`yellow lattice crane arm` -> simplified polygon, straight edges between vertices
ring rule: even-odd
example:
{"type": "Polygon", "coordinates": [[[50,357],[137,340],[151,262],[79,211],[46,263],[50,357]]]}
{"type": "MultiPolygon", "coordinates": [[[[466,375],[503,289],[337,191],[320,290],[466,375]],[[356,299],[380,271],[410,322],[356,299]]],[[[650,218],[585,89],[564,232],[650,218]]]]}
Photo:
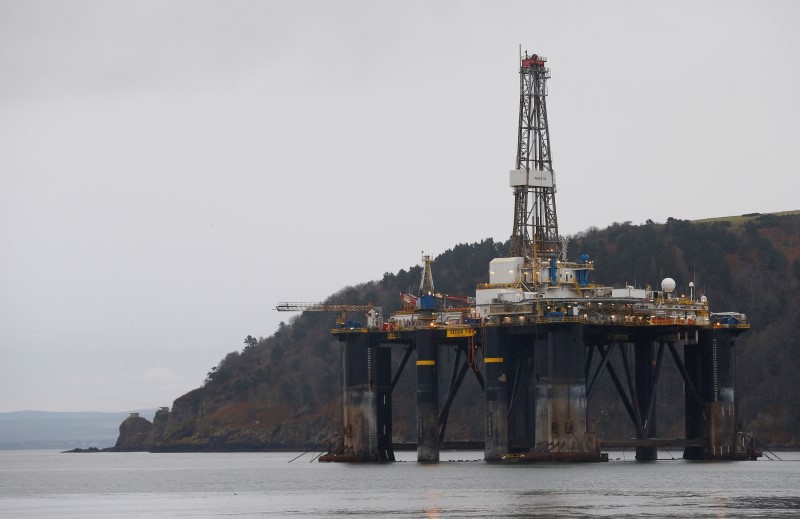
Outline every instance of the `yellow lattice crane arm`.
{"type": "Polygon", "coordinates": [[[337,324],[344,326],[347,322],[346,315],[347,312],[366,312],[368,325],[370,327],[381,327],[383,322],[381,308],[375,307],[370,303],[365,305],[361,304],[336,304],[305,302],[281,302],[276,305],[275,309],[279,311],[297,311],[302,312],[306,311],[321,312],[341,312],[341,317],[337,320],[337,324]]]}
{"type": "Polygon", "coordinates": [[[281,302],[276,305],[276,310],[281,311],[307,311],[330,312],[335,312],[340,311],[344,312],[351,311],[368,311],[374,307],[370,304],[365,305],[343,304],[333,304],[305,302],[281,302]]]}

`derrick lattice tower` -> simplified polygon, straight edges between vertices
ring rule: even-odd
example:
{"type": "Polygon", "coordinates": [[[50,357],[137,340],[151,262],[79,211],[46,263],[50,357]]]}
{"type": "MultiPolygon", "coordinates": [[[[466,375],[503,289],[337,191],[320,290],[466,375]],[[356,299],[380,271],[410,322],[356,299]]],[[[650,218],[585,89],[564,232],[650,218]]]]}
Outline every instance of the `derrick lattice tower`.
{"type": "Polygon", "coordinates": [[[546,82],[550,77],[550,71],[545,66],[546,58],[536,54],[529,56],[527,52],[520,59],[520,100],[516,168],[510,173],[510,184],[514,191],[514,224],[511,240],[510,256],[525,258],[526,263],[532,263],[537,255],[558,252],[560,247],[555,202],[555,182],[553,172],[546,104],[547,89],[546,82]]]}

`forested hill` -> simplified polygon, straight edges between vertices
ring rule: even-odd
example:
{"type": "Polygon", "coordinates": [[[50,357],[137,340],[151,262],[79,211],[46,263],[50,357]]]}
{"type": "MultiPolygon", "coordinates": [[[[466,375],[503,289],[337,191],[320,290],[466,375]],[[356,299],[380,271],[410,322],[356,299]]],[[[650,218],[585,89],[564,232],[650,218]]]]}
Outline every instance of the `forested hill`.
{"type": "MultiPolygon", "coordinates": [[[[658,287],[662,277],[674,277],[680,290],[694,280],[698,295],[706,294],[713,311],[740,311],[746,313],[753,329],[741,336],[737,348],[737,390],[738,422],[764,446],[800,446],[800,408],[795,404],[800,387],[797,375],[800,370],[800,214],[771,214],[708,222],[693,222],[670,218],[665,224],[614,224],[604,230],[593,228],[572,237],[568,245],[571,259],[586,251],[595,262],[594,282],[618,286],[625,284],[658,287]]],[[[309,312],[293,317],[269,338],[246,337],[243,349],[231,352],[209,372],[205,385],[176,399],[169,415],[161,417],[148,438],[146,448],[161,450],[310,448],[337,434],[340,423],[339,343],[329,334],[337,315],[309,312]]],[[[488,239],[472,244],[460,244],[436,257],[432,266],[437,291],[458,295],[473,295],[476,284],[488,281],[489,260],[507,255],[507,244],[488,239]]],[[[400,307],[399,292],[419,286],[421,268],[415,266],[395,273],[386,273],[382,279],[343,289],[325,300],[332,303],[370,302],[382,308],[385,316],[400,307]]],[[[448,426],[448,440],[483,439],[482,400],[477,383],[466,384],[455,403],[448,426]]],[[[607,391],[599,391],[589,423],[599,435],[629,435],[627,420],[607,391]]],[[[412,441],[414,430],[413,370],[407,370],[397,388],[394,403],[396,441],[412,441]]],[[[682,436],[682,395],[659,394],[659,404],[666,408],[658,422],[661,433],[682,436]]]]}

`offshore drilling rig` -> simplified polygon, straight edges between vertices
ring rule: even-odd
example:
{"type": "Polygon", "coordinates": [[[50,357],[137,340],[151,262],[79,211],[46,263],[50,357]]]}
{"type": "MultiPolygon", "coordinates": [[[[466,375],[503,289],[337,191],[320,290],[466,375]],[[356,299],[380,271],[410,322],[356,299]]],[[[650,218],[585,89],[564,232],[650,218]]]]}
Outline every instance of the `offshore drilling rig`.
{"type": "MultiPolygon", "coordinates": [[[[410,358],[416,361],[417,461],[438,461],[450,408],[466,374],[472,372],[483,390],[485,419],[484,456],[487,461],[605,461],[604,448],[635,448],[637,460],[656,460],[658,448],[683,448],[684,459],[755,459],[761,454],[737,427],[734,393],[735,338],[750,327],[743,314],[735,312],[711,313],[706,296],[696,295],[690,282],[688,296],[677,296],[675,280],[665,278],[658,289],[602,286],[590,278],[595,265],[585,253],[575,262],[567,257],[567,242],[559,238],[555,201],[556,185],[552,164],[546,102],[549,73],[544,56],[526,54],[520,57],[520,96],[516,167],[508,175],[514,198],[510,256],[490,261],[488,283],[477,286],[475,298],[445,298],[434,291],[430,256],[426,257],[418,296],[404,296],[405,308],[385,320],[373,311],[366,327],[340,325],[332,331],[342,345],[342,433],[340,442],[321,461],[393,461],[392,424],[392,394],[410,358]],[[601,377],[609,376],[632,423],[636,438],[611,441],[599,439],[587,428],[587,407],[601,377]],[[655,408],[659,376],[668,358],[676,365],[684,385],[685,439],[667,439],[658,437],[655,408]],[[448,349],[457,353],[444,401],[440,403],[439,370],[441,352],[448,349]],[[399,365],[392,367],[392,350],[404,349],[399,365]],[[615,369],[612,357],[620,358],[623,370],[615,369]]],[[[286,302],[281,309],[299,309],[286,302]]]]}

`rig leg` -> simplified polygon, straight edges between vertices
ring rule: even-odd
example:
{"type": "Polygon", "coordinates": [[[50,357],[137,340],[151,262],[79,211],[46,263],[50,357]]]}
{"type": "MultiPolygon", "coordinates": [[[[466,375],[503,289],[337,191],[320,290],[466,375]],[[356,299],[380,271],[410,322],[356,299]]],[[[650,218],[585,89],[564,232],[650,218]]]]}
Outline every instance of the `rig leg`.
{"type": "Polygon", "coordinates": [[[536,386],[534,382],[535,362],[535,346],[537,337],[534,333],[523,335],[510,335],[504,361],[509,377],[507,386],[508,400],[508,410],[507,414],[508,428],[508,447],[510,453],[525,453],[531,450],[535,443],[535,418],[536,414],[535,399],[536,386]]]}
{"type": "MultiPolygon", "coordinates": [[[[687,439],[706,438],[706,424],[705,411],[706,393],[704,385],[702,349],[701,343],[696,344],[685,344],[683,348],[683,362],[689,379],[700,397],[701,402],[697,402],[686,390],[684,396],[685,408],[685,435],[687,439]]],[[[705,447],[685,447],[683,455],[684,459],[695,460],[705,460],[705,447]]]]}
{"type": "Polygon", "coordinates": [[[574,323],[559,325],[550,325],[547,335],[547,340],[537,342],[536,362],[538,366],[536,380],[536,437],[535,452],[540,453],[549,453],[552,459],[592,461],[598,456],[595,443],[587,433],[586,416],[587,416],[585,366],[586,358],[583,339],[583,325],[574,323]]]}
{"type": "MultiPolygon", "coordinates": [[[[638,408],[642,421],[641,427],[637,427],[637,437],[641,439],[656,438],[657,434],[656,423],[656,415],[654,411],[656,394],[654,390],[655,385],[656,357],[656,344],[648,341],[634,343],[635,384],[636,398],[638,402],[638,408]]],[[[658,447],[636,447],[636,459],[640,461],[648,461],[657,460],[658,447]]]]}
{"type": "Polygon", "coordinates": [[[377,421],[376,398],[373,376],[375,365],[375,348],[371,348],[367,334],[354,334],[348,337],[342,346],[343,382],[342,386],[343,418],[343,451],[331,457],[331,461],[378,461],[378,454],[376,429],[377,421]]]}
{"type": "Polygon", "coordinates": [[[507,408],[507,384],[508,376],[506,372],[504,338],[503,330],[498,327],[487,327],[485,331],[484,348],[484,376],[485,384],[484,388],[485,402],[485,447],[484,456],[486,461],[499,461],[509,452],[507,408]]]}
{"type": "Polygon", "coordinates": [[[689,394],[685,396],[686,414],[686,438],[705,438],[706,447],[689,447],[684,450],[684,458],[698,460],[729,459],[733,460],[748,459],[756,459],[760,454],[738,429],[736,422],[734,387],[735,387],[735,344],[736,330],[718,329],[701,331],[698,345],[684,345],[684,360],[687,371],[703,403],[702,409],[689,394]]]}
{"type": "Polygon", "coordinates": [[[435,331],[426,329],[421,329],[416,332],[416,351],[417,401],[418,434],[417,443],[417,460],[421,462],[439,462],[439,421],[438,354],[435,331]]]}
{"type": "Polygon", "coordinates": [[[395,461],[392,439],[392,376],[391,349],[387,347],[376,347],[375,383],[376,407],[377,452],[379,461],[395,461]]]}

